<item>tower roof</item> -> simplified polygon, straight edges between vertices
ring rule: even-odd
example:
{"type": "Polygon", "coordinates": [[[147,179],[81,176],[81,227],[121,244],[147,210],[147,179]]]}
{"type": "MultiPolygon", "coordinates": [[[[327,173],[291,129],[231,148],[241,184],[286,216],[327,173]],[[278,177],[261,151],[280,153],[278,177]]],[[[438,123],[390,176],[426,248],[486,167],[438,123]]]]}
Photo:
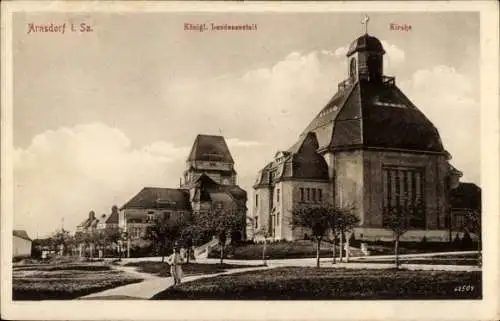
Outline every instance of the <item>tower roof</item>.
{"type": "Polygon", "coordinates": [[[332,99],[312,121],[301,136],[305,136],[310,131],[316,133],[319,144],[319,149],[337,149],[357,147],[367,147],[410,150],[416,151],[445,153],[438,131],[431,122],[395,85],[393,79],[386,77],[384,82],[377,83],[361,80],[338,92],[332,99]]]}
{"type": "Polygon", "coordinates": [[[190,153],[187,160],[190,161],[216,161],[234,164],[234,161],[230,153],[229,149],[223,136],[207,135],[199,134],[196,138],[194,142],[190,153]]]}
{"type": "Polygon", "coordinates": [[[347,56],[351,56],[354,53],[358,51],[367,51],[378,52],[382,54],[386,53],[385,52],[381,43],[376,37],[371,36],[367,34],[364,34],[352,42],[347,53],[347,56]]]}

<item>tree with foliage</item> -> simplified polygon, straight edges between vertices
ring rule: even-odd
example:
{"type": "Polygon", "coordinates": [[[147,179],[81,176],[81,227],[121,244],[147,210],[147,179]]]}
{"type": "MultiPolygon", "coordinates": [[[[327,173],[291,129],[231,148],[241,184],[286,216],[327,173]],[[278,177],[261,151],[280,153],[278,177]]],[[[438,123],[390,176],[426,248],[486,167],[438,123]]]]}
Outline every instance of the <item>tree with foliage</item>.
{"type": "MultiPolygon", "coordinates": [[[[343,239],[346,234],[351,233],[354,228],[359,224],[360,220],[358,216],[353,213],[351,208],[347,208],[343,209],[339,209],[334,213],[337,213],[337,217],[336,224],[335,228],[340,232],[340,260],[342,263],[343,251],[343,239]]],[[[346,237],[347,249],[349,249],[349,241],[346,237]]],[[[348,260],[348,253],[346,253],[346,263],[348,260]]]]}
{"type": "Polygon", "coordinates": [[[392,208],[384,217],[384,225],[388,228],[393,232],[394,240],[394,244],[395,262],[396,268],[399,268],[399,244],[401,236],[409,230],[410,226],[410,221],[412,216],[409,207],[407,211],[402,208],[392,208]]]}
{"type": "Polygon", "coordinates": [[[267,265],[266,253],[267,249],[267,240],[271,235],[270,231],[269,230],[269,226],[266,224],[265,224],[259,228],[255,233],[256,236],[261,236],[264,240],[262,252],[262,256],[263,264],[266,265],[267,265]]]}
{"type": "Polygon", "coordinates": [[[198,227],[199,231],[203,231],[207,232],[213,236],[216,237],[219,242],[220,252],[220,264],[223,264],[226,243],[229,235],[235,231],[240,231],[246,222],[246,214],[235,206],[233,207],[225,208],[215,207],[210,211],[201,212],[194,218],[194,224],[198,227]]]}
{"type": "Polygon", "coordinates": [[[335,218],[334,214],[332,211],[332,207],[328,206],[298,206],[292,210],[291,225],[293,229],[300,228],[305,228],[310,230],[311,236],[316,243],[316,265],[318,269],[320,266],[320,251],[321,243],[326,234],[330,229],[331,223],[335,218]]]}
{"type": "Polygon", "coordinates": [[[122,250],[120,245],[120,241],[122,237],[122,233],[120,229],[118,228],[108,228],[104,229],[104,238],[106,245],[110,245],[111,247],[116,246],[119,252],[119,257],[121,260],[122,250]]]}
{"type": "Polygon", "coordinates": [[[55,249],[56,253],[59,248],[60,250],[62,245],[61,255],[63,255],[67,248],[70,242],[71,237],[69,233],[70,232],[66,230],[62,229],[56,231],[51,237],[51,242],[54,247],[54,251],[55,249]]]}
{"type": "Polygon", "coordinates": [[[147,228],[146,233],[146,238],[153,241],[156,244],[158,252],[161,253],[162,258],[162,262],[164,262],[165,255],[168,244],[172,244],[180,239],[182,232],[186,225],[183,220],[171,220],[165,216],[155,217],[152,224],[147,228]]]}

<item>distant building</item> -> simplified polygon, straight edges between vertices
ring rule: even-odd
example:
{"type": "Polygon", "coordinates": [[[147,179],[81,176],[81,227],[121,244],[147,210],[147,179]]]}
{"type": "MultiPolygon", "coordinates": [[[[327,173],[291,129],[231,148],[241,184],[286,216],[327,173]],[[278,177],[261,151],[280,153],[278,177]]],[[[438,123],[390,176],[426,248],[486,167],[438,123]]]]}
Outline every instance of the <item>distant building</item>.
{"type": "Polygon", "coordinates": [[[467,224],[466,219],[467,215],[475,214],[473,215],[481,215],[481,188],[475,184],[471,183],[459,183],[459,185],[451,191],[450,201],[451,203],[451,209],[452,229],[455,231],[461,231],[467,224]]]}
{"type": "MultiPolygon", "coordinates": [[[[181,180],[179,188],[145,187],[120,208],[118,223],[120,228],[127,232],[131,239],[145,238],[147,228],[157,218],[161,217],[171,220],[185,220],[203,211],[210,211],[223,208],[246,214],[247,193],[236,184],[237,175],[234,166],[234,161],[223,136],[203,135],[198,135],[195,140],[186,162],[186,169],[181,180]]],[[[231,237],[238,239],[245,238],[245,226],[242,226],[240,231],[235,231],[231,237]]]]}
{"type": "Polygon", "coordinates": [[[347,78],[338,85],[338,90],[307,126],[293,146],[286,150],[276,153],[273,161],[260,170],[254,185],[253,230],[266,228],[274,239],[298,240],[304,237],[304,231],[292,229],[290,222],[293,209],[304,204],[315,206],[326,203],[341,207],[353,207],[355,213],[360,219],[360,225],[354,230],[355,238],[365,240],[392,240],[392,232],[387,228],[385,219],[392,211],[403,211],[409,213],[411,230],[403,235],[404,240],[420,240],[425,236],[428,241],[448,241],[452,225],[450,195],[461,174],[449,164],[451,157],[444,148],[438,131],[432,123],[406,96],[397,86],[395,78],[384,75],[383,64],[384,49],[378,38],[365,34],[352,42],[346,56],[348,64],[347,78]]]}
{"type": "Polygon", "coordinates": [[[26,257],[31,257],[32,241],[25,230],[13,230],[13,257],[15,258],[26,257]]]}

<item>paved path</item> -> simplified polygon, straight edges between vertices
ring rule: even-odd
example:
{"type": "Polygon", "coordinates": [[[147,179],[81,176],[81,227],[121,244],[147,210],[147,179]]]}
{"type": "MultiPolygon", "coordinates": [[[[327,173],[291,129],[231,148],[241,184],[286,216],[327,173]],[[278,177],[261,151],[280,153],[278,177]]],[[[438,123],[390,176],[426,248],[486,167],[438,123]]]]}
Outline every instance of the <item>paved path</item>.
{"type": "MultiPolygon", "coordinates": [[[[79,299],[88,300],[95,299],[93,300],[140,299],[146,300],[149,299],[154,295],[164,290],[173,285],[173,279],[170,277],[161,277],[146,273],[136,271],[134,267],[115,266],[116,269],[144,278],[144,281],[138,283],[126,285],[80,297],[79,299]]],[[[225,272],[214,274],[208,274],[188,276],[183,278],[183,282],[188,282],[209,277],[214,277],[220,275],[259,270],[270,269],[271,267],[262,267],[237,268],[228,270],[225,272]]]]}

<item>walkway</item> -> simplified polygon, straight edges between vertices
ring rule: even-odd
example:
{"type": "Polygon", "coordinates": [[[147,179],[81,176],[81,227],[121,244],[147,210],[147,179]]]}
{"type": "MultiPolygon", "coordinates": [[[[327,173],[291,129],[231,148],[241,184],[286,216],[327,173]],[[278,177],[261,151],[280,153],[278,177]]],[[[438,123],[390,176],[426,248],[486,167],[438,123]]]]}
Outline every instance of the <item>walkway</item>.
{"type": "MultiPolygon", "coordinates": [[[[154,295],[164,290],[173,285],[173,281],[171,277],[161,277],[146,273],[138,272],[135,267],[115,266],[116,269],[138,276],[144,279],[144,281],[138,283],[126,285],[87,295],[79,298],[85,300],[113,300],[134,299],[145,300],[149,299],[154,295]]],[[[209,277],[213,277],[221,275],[252,271],[262,270],[272,268],[270,267],[264,267],[252,267],[231,269],[225,272],[213,274],[208,274],[188,276],[183,278],[183,282],[188,282],[209,277]]]]}

